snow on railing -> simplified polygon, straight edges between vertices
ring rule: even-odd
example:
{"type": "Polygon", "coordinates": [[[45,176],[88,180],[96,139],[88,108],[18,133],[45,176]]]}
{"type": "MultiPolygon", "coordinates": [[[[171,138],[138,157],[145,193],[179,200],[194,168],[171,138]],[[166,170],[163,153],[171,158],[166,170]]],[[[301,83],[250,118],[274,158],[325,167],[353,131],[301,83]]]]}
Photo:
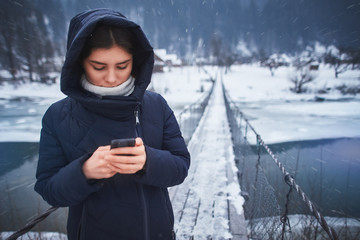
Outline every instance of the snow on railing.
{"type": "Polygon", "coordinates": [[[199,100],[184,108],[184,110],[179,114],[178,119],[179,125],[184,139],[186,143],[187,144],[188,144],[194,132],[198,125],[208,103],[210,97],[213,91],[214,86],[213,82],[211,89],[207,92],[202,95],[199,100]]]}

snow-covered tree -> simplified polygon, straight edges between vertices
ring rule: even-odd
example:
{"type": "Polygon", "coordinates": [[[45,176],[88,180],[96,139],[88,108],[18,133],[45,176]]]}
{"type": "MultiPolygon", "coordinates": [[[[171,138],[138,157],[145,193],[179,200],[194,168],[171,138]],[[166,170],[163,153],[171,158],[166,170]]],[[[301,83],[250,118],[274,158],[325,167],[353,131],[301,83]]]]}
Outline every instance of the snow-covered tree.
{"type": "Polygon", "coordinates": [[[305,56],[302,54],[296,58],[295,59],[292,64],[295,70],[292,74],[289,79],[294,85],[289,89],[292,91],[296,93],[302,93],[306,91],[306,89],[305,85],[311,82],[316,78],[314,73],[310,70],[310,66],[315,60],[310,56],[312,55],[305,55],[305,56]]]}
{"type": "Polygon", "coordinates": [[[334,68],[335,78],[338,78],[339,74],[343,73],[349,69],[349,66],[351,62],[351,59],[349,55],[345,53],[342,49],[339,49],[332,45],[330,46],[329,46],[325,55],[324,58],[325,63],[329,64],[334,68]]]}
{"type": "Polygon", "coordinates": [[[265,60],[262,64],[263,66],[268,67],[271,73],[271,76],[274,76],[274,73],[277,68],[283,66],[289,66],[290,61],[289,57],[285,54],[273,54],[265,60]]]}

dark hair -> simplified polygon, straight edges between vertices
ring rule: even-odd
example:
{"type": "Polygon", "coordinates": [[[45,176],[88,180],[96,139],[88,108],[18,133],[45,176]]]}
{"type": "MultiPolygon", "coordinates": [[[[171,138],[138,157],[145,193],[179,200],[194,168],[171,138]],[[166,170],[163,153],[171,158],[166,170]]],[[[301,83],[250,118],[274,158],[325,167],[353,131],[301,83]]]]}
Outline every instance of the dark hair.
{"type": "Polygon", "coordinates": [[[81,52],[79,60],[82,62],[85,59],[91,54],[92,50],[100,48],[110,48],[115,45],[122,48],[130,54],[134,55],[135,51],[135,44],[134,39],[132,33],[128,29],[115,27],[108,25],[98,25],[88,37],[81,52]]]}

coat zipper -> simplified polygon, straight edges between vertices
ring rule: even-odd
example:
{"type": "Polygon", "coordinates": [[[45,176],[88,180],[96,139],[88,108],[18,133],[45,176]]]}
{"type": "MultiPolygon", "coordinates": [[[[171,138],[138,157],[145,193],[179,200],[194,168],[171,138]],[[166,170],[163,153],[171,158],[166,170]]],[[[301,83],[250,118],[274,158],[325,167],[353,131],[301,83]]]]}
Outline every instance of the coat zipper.
{"type": "Polygon", "coordinates": [[[136,122],[136,126],[137,128],[140,124],[139,117],[139,111],[137,110],[135,110],[134,114],[135,116],[136,122]]]}
{"type": "MultiPolygon", "coordinates": [[[[149,240],[148,220],[148,208],[147,208],[145,196],[144,191],[142,184],[137,184],[139,185],[140,193],[140,198],[143,209],[144,230],[144,238],[145,240],[149,240]]],[[[137,108],[134,113],[135,114],[136,128],[136,136],[138,137],[142,137],[141,126],[140,127],[139,115],[139,111],[137,108]]]]}

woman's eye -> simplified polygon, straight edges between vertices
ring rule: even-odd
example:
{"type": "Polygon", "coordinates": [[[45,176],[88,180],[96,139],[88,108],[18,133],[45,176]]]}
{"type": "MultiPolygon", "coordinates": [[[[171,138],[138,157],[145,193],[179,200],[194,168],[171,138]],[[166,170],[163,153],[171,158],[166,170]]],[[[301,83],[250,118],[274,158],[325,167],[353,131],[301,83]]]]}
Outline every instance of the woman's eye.
{"type": "Polygon", "coordinates": [[[100,71],[104,69],[106,68],[104,67],[100,67],[100,68],[93,66],[94,70],[100,71]]]}
{"type": "Polygon", "coordinates": [[[127,68],[127,64],[126,66],[117,66],[117,69],[122,70],[126,69],[127,68]]]}

